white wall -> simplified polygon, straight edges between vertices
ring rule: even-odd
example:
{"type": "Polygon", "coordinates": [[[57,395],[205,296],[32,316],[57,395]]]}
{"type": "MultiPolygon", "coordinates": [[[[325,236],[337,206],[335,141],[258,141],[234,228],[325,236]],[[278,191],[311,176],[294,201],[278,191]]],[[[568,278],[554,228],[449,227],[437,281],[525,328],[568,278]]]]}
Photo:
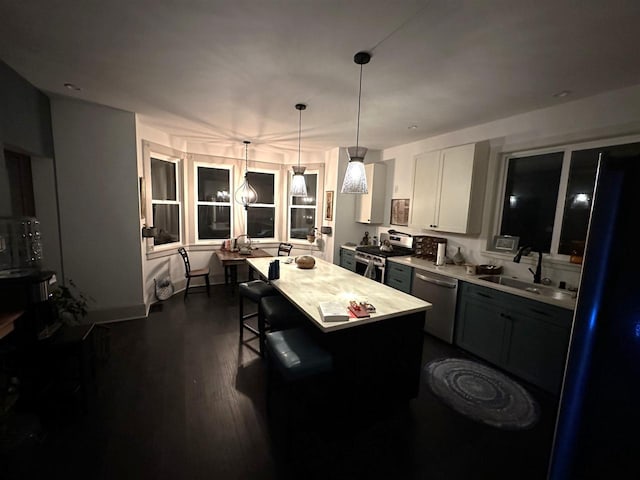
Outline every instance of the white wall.
{"type": "Polygon", "coordinates": [[[145,315],[142,287],[143,282],[140,243],[135,118],[133,113],[61,97],[53,97],[51,103],[60,213],[60,229],[65,280],[72,279],[83,292],[96,300],[90,306],[90,320],[97,321],[140,317],[145,315]]]}

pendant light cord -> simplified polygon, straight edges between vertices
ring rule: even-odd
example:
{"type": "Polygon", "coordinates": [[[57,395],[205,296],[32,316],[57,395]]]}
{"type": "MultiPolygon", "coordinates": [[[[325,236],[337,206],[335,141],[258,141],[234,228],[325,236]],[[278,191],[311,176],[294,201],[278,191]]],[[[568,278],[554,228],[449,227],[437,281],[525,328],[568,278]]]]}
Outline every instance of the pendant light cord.
{"type": "Polygon", "coordinates": [[[247,177],[248,173],[248,143],[245,142],[245,178],[247,177]]]}
{"type": "Polygon", "coordinates": [[[302,108],[300,108],[299,111],[299,124],[298,153],[298,167],[300,167],[301,147],[301,122],[302,108]]]}
{"type": "Polygon", "coordinates": [[[360,116],[361,102],[362,80],[362,73],[363,67],[361,63],[360,65],[360,71],[359,90],[358,103],[357,124],[356,147],[356,155],[359,155],[359,148],[358,150],[359,142],[359,132],[360,116]]]}

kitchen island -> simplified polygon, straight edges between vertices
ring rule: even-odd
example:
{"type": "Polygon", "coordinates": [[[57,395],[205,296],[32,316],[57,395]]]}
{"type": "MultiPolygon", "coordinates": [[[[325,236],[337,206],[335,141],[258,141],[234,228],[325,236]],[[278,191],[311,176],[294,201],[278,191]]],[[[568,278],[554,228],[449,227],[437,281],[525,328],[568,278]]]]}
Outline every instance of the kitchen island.
{"type": "MultiPolygon", "coordinates": [[[[341,394],[336,400],[337,404],[347,403],[358,408],[407,400],[417,396],[420,380],[425,314],[432,304],[315,257],[315,266],[311,269],[299,269],[294,262],[287,264],[280,258],[280,278],[270,282],[280,292],[309,319],[309,330],[320,343],[332,353],[335,376],[339,383],[341,394]],[[345,305],[345,311],[350,300],[366,301],[374,305],[377,311],[368,318],[352,318],[343,322],[323,322],[319,310],[319,302],[335,301],[345,305]]],[[[246,261],[263,278],[267,279],[269,264],[274,258],[251,258],[246,261]]]]}

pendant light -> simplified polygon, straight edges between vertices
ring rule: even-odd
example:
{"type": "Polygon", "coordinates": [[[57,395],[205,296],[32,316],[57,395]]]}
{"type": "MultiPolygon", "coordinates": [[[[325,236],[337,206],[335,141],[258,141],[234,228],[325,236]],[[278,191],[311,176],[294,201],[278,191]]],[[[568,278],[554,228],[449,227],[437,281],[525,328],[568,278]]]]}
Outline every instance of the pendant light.
{"type": "Polygon", "coordinates": [[[368,189],[364,165],[364,157],[369,149],[359,146],[359,134],[360,112],[362,85],[362,65],[369,63],[371,56],[368,52],[359,52],[354,55],[354,62],[360,66],[360,78],[358,102],[357,128],[356,137],[356,146],[348,147],[347,150],[349,157],[349,161],[342,186],[341,193],[349,193],[364,194],[368,193],[368,189]]]}
{"type": "Polygon", "coordinates": [[[243,142],[245,145],[245,171],[244,180],[242,184],[236,191],[234,196],[235,202],[244,206],[245,210],[248,210],[249,206],[257,202],[257,193],[255,189],[251,186],[248,180],[248,146],[251,142],[247,140],[243,142]]]}
{"type": "Polygon", "coordinates": [[[292,167],[293,173],[290,195],[294,197],[307,197],[307,190],[304,175],[305,167],[300,167],[301,150],[300,146],[301,142],[301,120],[302,110],[306,109],[306,104],[296,104],[295,107],[299,112],[299,123],[298,146],[298,165],[292,167]]]}

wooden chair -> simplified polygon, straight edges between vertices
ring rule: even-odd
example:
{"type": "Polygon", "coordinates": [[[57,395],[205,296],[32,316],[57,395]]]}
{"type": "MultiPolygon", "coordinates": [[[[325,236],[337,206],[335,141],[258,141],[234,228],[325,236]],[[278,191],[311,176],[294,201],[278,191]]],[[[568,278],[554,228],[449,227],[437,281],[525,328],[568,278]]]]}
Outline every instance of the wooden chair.
{"type": "Polygon", "coordinates": [[[278,251],[278,256],[289,256],[291,251],[293,247],[293,245],[289,243],[285,243],[283,242],[279,244],[278,251]]]}
{"type": "Polygon", "coordinates": [[[210,295],[209,268],[208,266],[204,268],[193,270],[191,268],[189,259],[188,255],[186,251],[182,246],[178,250],[183,260],[185,268],[185,277],[187,281],[185,289],[184,299],[186,300],[189,291],[191,279],[198,277],[204,277],[206,285],[207,295],[210,295]]]}

